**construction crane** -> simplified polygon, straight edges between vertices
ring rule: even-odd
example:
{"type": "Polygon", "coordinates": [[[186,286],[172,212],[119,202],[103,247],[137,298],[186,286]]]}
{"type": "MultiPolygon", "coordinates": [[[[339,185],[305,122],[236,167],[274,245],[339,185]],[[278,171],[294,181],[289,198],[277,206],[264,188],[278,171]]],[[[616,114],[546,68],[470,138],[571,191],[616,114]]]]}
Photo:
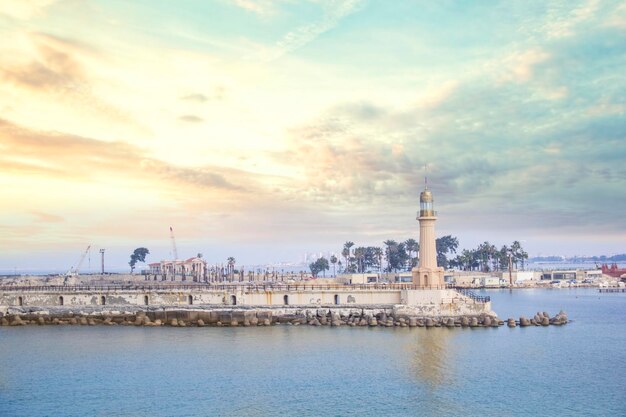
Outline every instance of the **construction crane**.
{"type": "Polygon", "coordinates": [[[68,276],[76,276],[79,274],[80,268],[85,258],[89,252],[91,245],[88,245],[85,251],[81,256],[78,261],[75,267],[71,267],[65,275],[68,276]]]}
{"type": "Polygon", "coordinates": [[[176,244],[174,234],[173,229],[170,225],[170,238],[171,238],[173,254],[174,260],[178,260],[178,256],[176,244]]]}

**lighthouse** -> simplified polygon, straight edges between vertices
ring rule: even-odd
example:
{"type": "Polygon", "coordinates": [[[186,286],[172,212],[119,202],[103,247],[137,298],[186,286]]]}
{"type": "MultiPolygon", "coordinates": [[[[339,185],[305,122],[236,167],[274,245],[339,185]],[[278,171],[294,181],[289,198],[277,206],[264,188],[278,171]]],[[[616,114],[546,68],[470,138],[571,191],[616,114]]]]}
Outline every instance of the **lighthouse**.
{"type": "Polygon", "coordinates": [[[435,223],[437,219],[434,209],[434,202],[433,195],[426,184],[425,188],[420,194],[420,208],[417,218],[419,222],[420,233],[419,240],[419,265],[412,270],[412,280],[414,284],[421,288],[433,289],[440,288],[444,288],[444,271],[442,267],[438,267],[437,262],[436,242],[435,233],[435,223]]]}

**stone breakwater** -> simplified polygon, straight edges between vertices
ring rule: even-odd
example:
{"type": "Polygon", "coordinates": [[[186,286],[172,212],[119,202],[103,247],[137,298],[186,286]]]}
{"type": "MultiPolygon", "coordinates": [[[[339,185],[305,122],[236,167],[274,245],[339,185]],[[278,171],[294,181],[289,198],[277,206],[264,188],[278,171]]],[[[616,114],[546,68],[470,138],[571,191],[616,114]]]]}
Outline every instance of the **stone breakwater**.
{"type": "Polygon", "coordinates": [[[80,310],[58,309],[14,309],[0,318],[0,325],[5,326],[50,325],[110,325],[157,327],[161,326],[182,327],[203,327],[207,326],[226,327],[239,327],[285,325],[293,326],[306,325],[311,326],[388,327],[422,327],[429,328],[436,327],[459,328],[498,327],[506,324],[510,327],[534,325],[538,326],[559,325],[567,323],[567,316],[563,311],[551,318],[545,313],[539,313],[529,320],[523,317],[518,321],[509,318],[506,322],[491,314],[483,314],[468,316],[434,317],[412,316],[401,314],[392,308],[380,308],[370,306],[361,308],[332,308],[250,309],[135,309],[128,311],[120,311],[94,308],[80,310]]]}

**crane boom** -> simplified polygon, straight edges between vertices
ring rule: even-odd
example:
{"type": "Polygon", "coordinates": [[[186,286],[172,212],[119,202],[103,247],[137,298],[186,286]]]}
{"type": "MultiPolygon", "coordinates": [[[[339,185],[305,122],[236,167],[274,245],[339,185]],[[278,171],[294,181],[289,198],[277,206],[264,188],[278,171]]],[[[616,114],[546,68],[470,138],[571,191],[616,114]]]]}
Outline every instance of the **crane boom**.
{"type": "Polygon", "coordinates": [[[170,237],[171,239],[173,252],[174,260],[178,260],[178,257],[177,248],[174,235],[173,229],[170,225],[170,237]]]}
{"type": "Polygon", "coordinates": [[[86,249],[79,259],[75,267],[71,267],[69,271],[65,274],[68,275],[78,275],[80,270],[80,268],[84,260],[90,249],[91,245],[88,245],[86,249]]]}

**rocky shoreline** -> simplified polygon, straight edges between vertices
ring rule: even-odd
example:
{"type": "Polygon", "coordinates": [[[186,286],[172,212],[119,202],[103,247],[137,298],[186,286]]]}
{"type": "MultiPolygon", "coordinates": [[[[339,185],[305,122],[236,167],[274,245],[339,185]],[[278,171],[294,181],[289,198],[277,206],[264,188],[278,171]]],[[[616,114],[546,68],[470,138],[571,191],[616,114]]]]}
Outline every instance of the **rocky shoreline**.
{"type": "Polygon", "coordinates": [[[430,328],[435,327],[460,328],[495,327],[503,326],[514,327],[561,325],[568,323],[567,315],[562,311],[552,318],[545,312],[538,312],[531,320],[522,316],[518,321],[510,317],[506,322],[493,315],[486,314],[470,316],[440,317],[425,317],[402,315],[388,309],[343,309],[323,308],[294,309],[290,312],[252,309],[164,309],[122,311],[95,309],[83,311],[73,311],[66,309],[24,309],[20,311],[12,311],[0,317],[0,326],[52,325],[76,325],[80,326],[109,325],[160,327],[161,326],[180,327],[242,327],[284,325],[293,326],[306,325],[311,326],[388,327],[430,328]]]}

